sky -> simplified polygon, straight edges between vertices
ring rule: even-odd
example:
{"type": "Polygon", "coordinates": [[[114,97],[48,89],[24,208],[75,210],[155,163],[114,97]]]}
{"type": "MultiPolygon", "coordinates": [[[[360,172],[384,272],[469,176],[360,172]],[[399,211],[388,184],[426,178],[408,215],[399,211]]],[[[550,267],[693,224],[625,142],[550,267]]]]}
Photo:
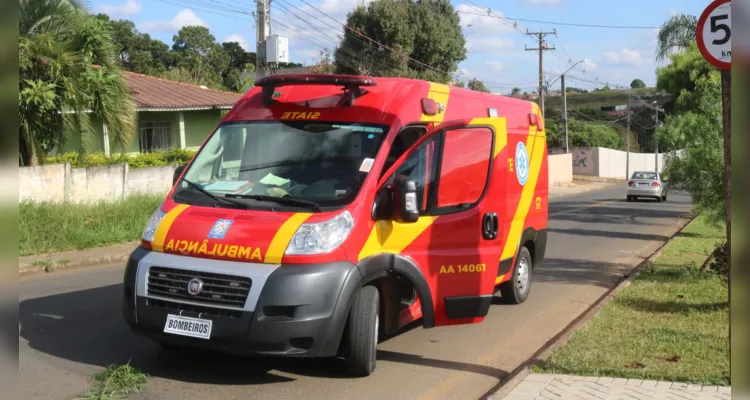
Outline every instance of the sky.
{"type": "MultiPolygon", "coordinates": [[[[533,93],[538,85],[539,53],[525,49],[538,47],[537,37],[528,36],[525,32],[556,32],[545,37],[545,45],[556,49],[543,52],[543,69],[546,81],[555,81],[550,90],[559,89],[559,75],[566,72],[566,85],[590,90],[608,84],[612,86],[629,86],[633,79],[642,79],[650,88],[656,84],[655,69],[665,63],[657,64],[654,57],[658,27],[671,16],[680,13],[699,16],[710,0],[635,0],[615,2],[591,0],[451,0],[461,17],[462,28],[467,41],[467,59],[461,63],[455,75],[457,80],[481,79],[492,92],[509,93],[514,86],[533,93]],[[622,28],[604,28],[566,25],[566,24],[619,26],[622,28]],[[643,27],[638,29],[627,29],[621,27],[643,27]]],[[[255,0],[89,0],[90,11],[104,13],[115,19],[127,19],[135,22],[137,29],[171,45],[175,34],[182,26],[191,25],[207,26],[218,42],[237,41],[248,51],[255,51],[255,0]]],[[[332,49],[338,45],[347,13],[366,0],[271,0],[271,33],[289,37],[291,61],[310,65],[316,62],[323,48],[332,49]]],[[[348,62],[357,63],[356,54],[348,62]]]]}

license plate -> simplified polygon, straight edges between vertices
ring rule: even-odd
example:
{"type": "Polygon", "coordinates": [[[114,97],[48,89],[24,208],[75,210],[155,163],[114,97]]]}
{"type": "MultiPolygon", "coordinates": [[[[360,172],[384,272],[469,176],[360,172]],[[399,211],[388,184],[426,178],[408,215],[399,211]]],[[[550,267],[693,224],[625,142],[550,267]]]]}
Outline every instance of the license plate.
{"type": "Polygon", "coordinates": [[[209,339],[211,334],[212,326],[212,320],[199,319],[168,314],[163,332],[167,333],[198,338],[205,339],[209,339]]]}

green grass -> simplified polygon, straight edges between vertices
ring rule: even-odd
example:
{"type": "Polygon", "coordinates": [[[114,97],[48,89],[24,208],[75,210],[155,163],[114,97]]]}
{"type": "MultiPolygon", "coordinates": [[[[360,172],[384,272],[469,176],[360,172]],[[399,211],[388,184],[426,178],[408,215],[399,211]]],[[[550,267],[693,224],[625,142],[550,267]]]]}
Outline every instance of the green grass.
{"type": "Polygon", "coordinates": [[[83,397],[79,398],[81,400],[101,400],[120,399],[124,395],[136,393],[140,393],[148,377],[147,375],[137,370],[128,364],[123,365],[110,365],[104,371],[97,374],[93,377],[94,382],[86,391],[83,397]]]}
{"type": "Polygon", "coordinates": [[[566,344],[554,350],[548,359],[533,367],[534,372],[676,381],[708,385],[729,385],[728,329],[728,290],[715,274],[700,272],[699,268],[718,243],[724,239],[723,229],[715,229],[707,225],[704,219],[698,218],[689,224],[681,234],[667,245],[651,266],[645,269],[594,318],[576,332],[566,344]]]}
{"type": "Polygon", "coordinates": [[[80,204],[24,203],[20,204],[20,239],[19,244],[21,256],[35,255],[56,252],[87,249],[131,241],[139,239],[150,216],[163,200],[164,196],[133,196],[118,202],[84,205],[80,204]]]}

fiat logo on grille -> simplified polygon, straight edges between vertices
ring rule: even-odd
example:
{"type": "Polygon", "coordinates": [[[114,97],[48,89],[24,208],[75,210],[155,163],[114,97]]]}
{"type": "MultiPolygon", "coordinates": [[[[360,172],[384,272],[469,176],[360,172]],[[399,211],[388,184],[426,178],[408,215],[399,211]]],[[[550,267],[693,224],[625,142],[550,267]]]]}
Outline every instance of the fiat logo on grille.
{"type": "Polygon", "coordinates": [[[193,278],[188,282],[187,286],[187,290],[190,295],[197,295],[202,292],[203,282],[201,279],[197,278],[193,278]]]}

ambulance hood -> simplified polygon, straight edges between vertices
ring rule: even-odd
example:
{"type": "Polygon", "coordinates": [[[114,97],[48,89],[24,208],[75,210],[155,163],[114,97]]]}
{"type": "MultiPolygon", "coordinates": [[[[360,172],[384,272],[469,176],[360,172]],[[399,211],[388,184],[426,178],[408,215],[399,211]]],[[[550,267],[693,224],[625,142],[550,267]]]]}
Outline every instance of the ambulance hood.
{"type": "Polygon", "coordinates": [[[304,250],[319,250],[329,247],[338,247],[346,238],[353,227],[351,216],[347,211],[315,214],[314,219],[317,223],[305,224],[314,214],[300,212],[271,212],[251,210],[216,208],[173,203],[173,207],[162,206],[165,213],[155,230],[152,249],[156,251],[187,256],[233,261],[261,263],[280,263],[293,238],[296,244],[292,250],[294,255],[305,254],[304,250]]]}

